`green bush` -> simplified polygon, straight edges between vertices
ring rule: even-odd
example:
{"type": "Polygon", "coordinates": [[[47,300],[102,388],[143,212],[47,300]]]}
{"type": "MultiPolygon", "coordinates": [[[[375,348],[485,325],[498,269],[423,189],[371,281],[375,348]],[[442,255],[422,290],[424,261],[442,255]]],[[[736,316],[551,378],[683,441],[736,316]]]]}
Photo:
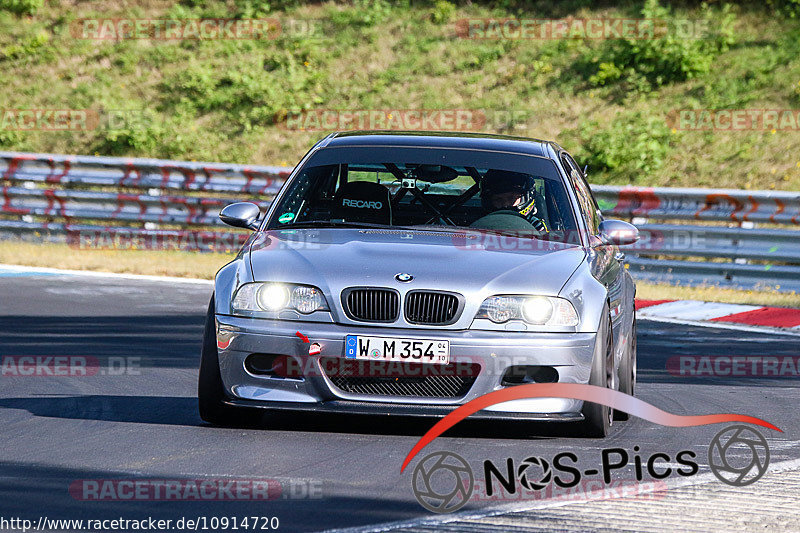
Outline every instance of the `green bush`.
{"type": "Polygon", "coordinates": [[[447,0],[438,0],[435,4],[431,19],[435,24],[442,24],[448,22],[454,15],[457,9],[455,5],[447,0]]]}
{"type": "Polygon", "coordinates": [[[32,15],[42,7],[44,3],[44,0],[0,0],[0,10],[3,10],[22,15],[32,15]]]}
{"type": "Polygon", "coordinates": [[[585,122],[581,124],[578,134],[581,144],[576,156],[587,163],[591,169],[612,171],[616,174],[630,177],[648,173],[661,168],[670,150],[671,134],[663,117],[657,116],[649,116],[638,112],[630,115],[619,115],[605,127],[596,122],[585,122]]]}
{"type": "Polygon", "coordinates": [[[141,113],[132,113],[126,117],[120,117],[112,123],[104,124],[94,151],[110,155],[127,155],[144,153],[156,157],[173,157],[187,153],[193,148],[193,143],[186,135],[187,125],[172,118],[167,119],[163,116],[152,112],[141,113]]]}
{"type": "Polygon", "coordinates": [[[107,125],[102,129],[99,151],[112,155],[123,155],[131,152],[136,153],[152,153],[157,150],[164,137],[164,131],[161,123],[153,120],[135,121],[117,125],[112,128],[107,125]]]}
{"type": "Polygon", "coordinates": [[[786,15],[792,18],[800,16],[800,0],[767,0],[767,4],[779,13],[786,15]]]}
{"type": "Polygon", "coordinates": [[[24,136],[21,132],[13,130],[6,130],[0,128],[0,147],[8,147],[17,148],[24,138],[24,136]]]}
{"type": "Polygon", "coordinates": [[[663,36],[656,34],[655,38],[609,40],[597,51],[591,51],[579,61],[579,67],[588,77],[589,83],[594,86],[603,86],[614,82],[625,81],[633,88],[646,91],[671,83],[688,80],[709,71],[716,56],[734,43],[733,32],[734,15],[727,3],[721,10],[712,10],[704,5],[702,9],[702,19],[710,35],[684,35],[681,30],[683,19],[671,13],[669,9],[660,5],[657,0],[647,0],[641,12],[643,18],[665,21],[663,36]]]}
{"type": "Polygon", "coordinates": [[[0,49],[0,60],[6,60],[27,58],[35,60],[38,59],[47,59],[50,55],[42,52],[51,39],[45,31],[41,31],[25,39],[20,39],[18,43],[0,49]]]}
{"type": "Polygon", "coordinates": [[[600,63],[598,72],[590,77],[589,80],[592,85],[598,86],[602,86],[608,83],[616,81],[623,77],[623,72],[617,65],[612,62],[605,62],[600,63]]]}
{"type": "Polygon", "coordinates": [[[302,50],[293,53],[285,48],[259,58],[224,69],[212,64],[197,64],[180,71],[172,78],[164,82],[163,87],[171,92],[167,103],[204,112],[222,111],[225,115],[227,124],[237,126],[233,130],[249,130],[256,125],[268,125],[279,121],[288,112],[297,112],[308,109],[323,102],[319,93],[320,72],[306,58],[302,50]]]}

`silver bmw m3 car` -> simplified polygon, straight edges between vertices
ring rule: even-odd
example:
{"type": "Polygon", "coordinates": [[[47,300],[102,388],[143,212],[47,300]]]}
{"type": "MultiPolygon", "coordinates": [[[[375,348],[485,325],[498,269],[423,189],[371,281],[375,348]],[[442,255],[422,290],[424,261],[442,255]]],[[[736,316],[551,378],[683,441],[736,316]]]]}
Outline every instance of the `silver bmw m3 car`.
{"type": "MultiPolygon", "coordinates": [[[[199,411],[204,421],[222,425],[237,423],[256,408],[322,411],[362,414],[441,416],[468,401],[498,389],[528,383],[586,383],[633,394],[636,377],[635,287],[618,247],[638,240],[637,228],[623,221],[603,219],[582,171],[570,155],[554,142],[494,135],[396,132],[333,133],[319,142],[301,159],[263,217],[255,203],[229,204],[219,215],[226,224],[254,230],[236,258],[217,273],[206,322],[199,378],[199,411]]],[[[607,436],[614,420],[627,416],[602,405],[563,398],[530,398],[499,403],[472,416],[576,422],[588,436],[607,436]]]]}

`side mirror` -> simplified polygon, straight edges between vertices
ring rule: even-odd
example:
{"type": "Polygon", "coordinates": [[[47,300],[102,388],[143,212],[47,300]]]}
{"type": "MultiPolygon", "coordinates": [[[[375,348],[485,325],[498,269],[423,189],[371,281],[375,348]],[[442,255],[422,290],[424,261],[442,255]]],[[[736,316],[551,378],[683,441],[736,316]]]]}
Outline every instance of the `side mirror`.
{"type": "Polygon", "coordinates": [[[602,221],[599,226],[600,236],[603,241],[607,244],[624,245],[632,244],[638,241],[639,237],[638,229],[630,223],[620,220],[611,219],[602,221]]]}
{"type": "Polygon", "coordinates": [[[249,202],[237,202],[224,207],[218,217],[226,224],[230,226],[254,230],[258,228],[258,219],[260,215],[260,210],[258,206],[249,202]]]}

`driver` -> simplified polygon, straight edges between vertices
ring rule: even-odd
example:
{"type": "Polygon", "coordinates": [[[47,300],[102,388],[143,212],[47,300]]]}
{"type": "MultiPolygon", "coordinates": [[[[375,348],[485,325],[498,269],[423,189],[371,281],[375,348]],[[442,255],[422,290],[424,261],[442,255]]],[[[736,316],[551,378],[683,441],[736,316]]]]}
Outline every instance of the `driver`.
{"type": "Polygon", "coordinates": [[[486,229],[527,230],[535,229],[540,232],[546,232],[547,228],[543,220],[536,216],[538,212],[536,204],[535,181],[533,177],[527,174],[510,171],[490,169],[482,178],[480,183],[482,208],[488,213],[470,226],[486,229]]]}

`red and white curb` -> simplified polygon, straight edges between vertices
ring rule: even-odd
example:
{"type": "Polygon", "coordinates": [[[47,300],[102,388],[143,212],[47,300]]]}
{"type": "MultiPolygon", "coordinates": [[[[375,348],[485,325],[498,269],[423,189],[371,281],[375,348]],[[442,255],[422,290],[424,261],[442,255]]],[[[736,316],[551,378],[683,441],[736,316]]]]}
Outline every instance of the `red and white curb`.
{"type": "Polygon", "coordinates": [[[716,327],[746,331],[755,331],[800,336],[800,309],[710,302],[691,300],[644,300],[636,299],[637,317],[649,320],[716,327]]]}

